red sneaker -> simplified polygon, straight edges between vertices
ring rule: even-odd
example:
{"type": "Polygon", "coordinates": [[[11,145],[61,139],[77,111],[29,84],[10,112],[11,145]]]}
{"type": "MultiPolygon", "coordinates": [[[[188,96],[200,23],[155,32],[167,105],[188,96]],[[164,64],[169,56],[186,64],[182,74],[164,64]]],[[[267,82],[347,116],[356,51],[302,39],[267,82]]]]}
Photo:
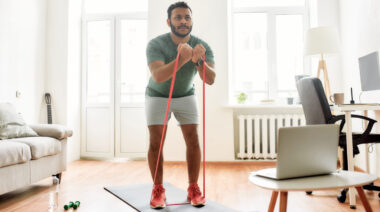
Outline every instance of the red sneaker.
{"type": "Polygon", "coordinates": [[[164,208],[166,207],[165,200],[166,202],[165,190],[162,184],[156,184],[158,185],[154,185],[152,192],[152,198],[150,202],[150,207],[156,209],[160,208],[164,208]]]}
{"type": "Polygon", "coordinates": [[[188,190],[188,195],[187,199],[190,201],[193,206],[204,206],[206,201],[205,202],[205,198],[203,197],[199,187],[197,183],[193,183],[189,185],[188,190]]]}

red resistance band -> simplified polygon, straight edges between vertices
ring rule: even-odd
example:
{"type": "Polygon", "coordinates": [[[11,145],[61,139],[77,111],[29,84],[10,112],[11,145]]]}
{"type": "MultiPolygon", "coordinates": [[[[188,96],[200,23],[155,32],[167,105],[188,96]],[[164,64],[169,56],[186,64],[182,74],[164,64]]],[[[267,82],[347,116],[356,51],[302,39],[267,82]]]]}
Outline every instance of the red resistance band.
{"type": "MultiPolygon", "coordinates": [[[[155,185],[158,166],[163,145],[166,130],[167,124],[167,120],[170,107],[175,80],[177,70],[178,66],[180,51],[178,51],[175,62],[174,70],[173,74],[172,79],[169,95],[164,124],[162,135],[161,139],[159,152],[156,165],[154,177],[153,186],[155,185]]],[[[204,53],[202,58],[203,62],[202,67],[203,71],[203,122],[203,196],[205,199],[205,55],[204,53]]],[[[179,203],[167,204],[167,206],[174,205],[178,205],[191,204],[188,202],[184,203],[179,203]]],[[[153,196],[154,195],[151,195],[151,201],[153,196]]]]}

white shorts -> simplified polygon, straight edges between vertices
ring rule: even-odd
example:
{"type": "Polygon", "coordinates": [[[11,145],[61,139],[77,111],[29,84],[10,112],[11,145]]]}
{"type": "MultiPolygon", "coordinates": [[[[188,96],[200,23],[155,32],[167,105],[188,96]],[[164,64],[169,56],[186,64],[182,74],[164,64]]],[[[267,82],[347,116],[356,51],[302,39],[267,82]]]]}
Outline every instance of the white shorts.
{"type": "MultiPolygon", "coordinates": [[[[168,122],[171,116],[171,113],[173,113],[178,122],[179,125],[192,124],[199,124],[199,123],[196,95],[192,95],[190,96],[175,98],[171,98],[171,104],[168,115],[168,122]]],[[[148,126],[153,125],[164,125],[165,118],[168,101],[168,98],[160,97],[155,97],[145,96],[145,108],[147,123],[148,126]]]]}

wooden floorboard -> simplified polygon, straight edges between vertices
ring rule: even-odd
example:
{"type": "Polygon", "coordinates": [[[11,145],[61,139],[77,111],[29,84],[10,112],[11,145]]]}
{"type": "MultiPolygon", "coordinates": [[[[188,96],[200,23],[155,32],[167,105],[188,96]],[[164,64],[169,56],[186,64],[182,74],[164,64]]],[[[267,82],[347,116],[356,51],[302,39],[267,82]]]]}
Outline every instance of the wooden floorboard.
{"type": "MultiPolygon", "coordinates": [[[[150,176],[146,161],[113,162],[105,161],[88,161],[82,160],[73,162],[68,165],[67,171],[63,173],[63,178],[60,188],[60,199],[58,211],[64,211],[62,206],[70,201],[81,200],[81,207],[75,211],[81,212],[114,211],[135,211],[127,205],[103,189],[104,186],[128,185],[151,182],[150,176]]],[[[254,185],[248,181],[248,174],[252,171],[276,166],[274,162],[255,162],[244,161],[240,162],[211,162],[206,164],[206,195],[208,199],[215,201],[234,209],[247,212],[260,211],[267,211],[271,197],[271,191],[265,190],[254,185]]],[[[0,196],[0,211],[13,212],[48,211],[49,188],[52,180],[48,178],[30,186],[0,196]]],[[[315,191],[312,195],[307,195],[303,192],[289,192],[288,197],[288,211],[316,211],[331,211],[354,212],[349,208],[348,199],[343,205],[335,199],[340,190],[315,191]]],[[[164,180],[182,189],[187,189],[187,171],[185,162],[166,162],[164,169],[164,180]]],[[[380,208],[380,201],[377,196],[378,192],[365,192],[370,204],[375,212],[380,208]]],[[[357,196],[357,211],[364,211],[364,207],[357,196]]],[[[279,201],[274,210],[278,211],[279,201]]]]}

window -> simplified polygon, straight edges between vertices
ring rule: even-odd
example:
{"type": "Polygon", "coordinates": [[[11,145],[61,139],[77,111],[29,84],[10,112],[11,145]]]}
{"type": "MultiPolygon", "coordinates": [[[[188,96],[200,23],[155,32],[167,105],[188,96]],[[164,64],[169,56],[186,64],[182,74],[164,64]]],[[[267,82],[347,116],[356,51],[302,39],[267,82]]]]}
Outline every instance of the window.
{"type": "Polygon", "coordinates": [[[84,0],[84,13],[87,14],[113,14],[143,12],[147,12],[148,6],[148,0],[138,0],[140,1],[132,0],[84,0]]]}
{"type": "Polygon", "coordinates": [[[84,58],[86,82],[86,95],[88,104],[96,104],[111,103],[114,99],[118,104],[125,105],[129,105],[140,104],[144,102],[145,90],[149,74],[146,58],[145,51],[147,43],[147,20],[148,0],[142,0],[138,1],[132,0],[85,0],[83,6],[84,18],[83,33],[86,44],[83,50],[85,54],[84,58]]]}
{"type": "Polygon", "coordinates": [[[236,96],[242,92],[248,95],[247,104],[254,104],[264,100],[273,99],[280,100],[290,96],[294,98],[297,94],[295,84],[295,75],[308,73],[308,61],[304,62],[303,49],[303,43],[304,31],[308,26],[307,0],[232,0],[232,30],[231,34],[232,50],[232,64],[230,72],[230,94],[229,101],[232,105],[237,102],[236,96]]]}

